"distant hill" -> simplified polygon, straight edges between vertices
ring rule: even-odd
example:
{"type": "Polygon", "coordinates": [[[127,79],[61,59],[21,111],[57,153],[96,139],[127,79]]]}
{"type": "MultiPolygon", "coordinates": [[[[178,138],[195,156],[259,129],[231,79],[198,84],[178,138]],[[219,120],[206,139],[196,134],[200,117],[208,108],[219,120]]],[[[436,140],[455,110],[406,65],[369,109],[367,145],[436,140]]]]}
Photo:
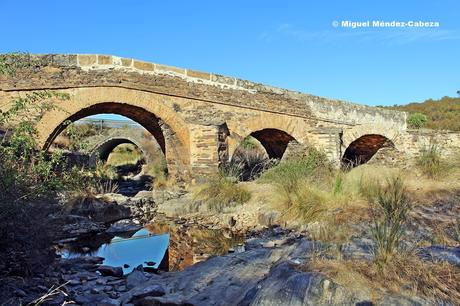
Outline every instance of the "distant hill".
{"type": "Polygon", "coordinates": [[[410,113],[422,113],[426,115],[428,119],[428,121],[425,127],[427,128],[434,129],[460,131],[460,97],[447,97],[447,96],[437,100],[429,99],[421,103],[412,103],[405,105],[397,105],[389,107],[384,107],[387,108],[403,111],[410,113]]]}

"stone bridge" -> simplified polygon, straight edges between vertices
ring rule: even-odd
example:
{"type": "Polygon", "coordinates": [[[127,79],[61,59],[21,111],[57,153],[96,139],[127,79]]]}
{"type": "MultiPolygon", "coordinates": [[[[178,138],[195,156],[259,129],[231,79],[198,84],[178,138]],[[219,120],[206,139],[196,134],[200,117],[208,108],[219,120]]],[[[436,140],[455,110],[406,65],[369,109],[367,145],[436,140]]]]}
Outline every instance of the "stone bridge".
{"type": "Polygon", "coordinates": [[[324,150],[328,156],[336,165],[351,160],[368,161],[380,148],[389,147],[396,148],[402,154],[412,154],[405,140],[412,138],[406,130],[406,113],[323,98],[308,94],[286,90],[226,76],[107,55],[27,55],[27,62],[21,64],[14,75],[0,75],[0,106],[6,109],[11,98],[32,90],[56,90],[69,94],[70,100],[55,102],[58,108],[45,114],[38,126],[39,137],[38,142],[43,149],[47,149],[56,137],[65,127],[64,122],[68,120],[73,121],[95,114],[112,113],[123,115],[139,123],[154,136],[166,157],[169,173],[183,180],[198,178],[216,171],[218,165],[228,161],[242,139],[249,135],[255,137],[265,148],[271,158],[281,158],[289,144],[294,141],[306,147],[311,146],[324,150]]]}

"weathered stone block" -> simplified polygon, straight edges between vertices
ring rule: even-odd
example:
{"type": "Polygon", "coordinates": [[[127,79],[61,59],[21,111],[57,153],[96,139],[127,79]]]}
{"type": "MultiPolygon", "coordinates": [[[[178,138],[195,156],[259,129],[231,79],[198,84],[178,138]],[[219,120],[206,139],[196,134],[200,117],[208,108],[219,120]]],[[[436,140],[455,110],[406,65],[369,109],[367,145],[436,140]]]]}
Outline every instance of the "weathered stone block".
{"type": "Polygon", "coordinates": [[[97,60],[97,56],[95,55],[78,55],[78,64],[81,66],[85,66],[92,65],[96,64],[97,60]]]}
{"type": "Polygon", "coordinates": [[[113,61],[111,56],[103,55],[98,55],[98,64],[103,65],[110,65],[114,62],[113,61]]]}
{"type": "Polygon", "coordinates": [[[142,61],[138,61],[134,60],[133,63],[134,68],[141,70],[148,71],[154,71],[154,65],[151,63],[142,61]]]}
{"type": "Polygon", "coordinates": [[[223,84],[229,85],[233,85],[236,83],[236,79],[232,77],[228,77],[220,75],[214,74],[212,74],[211,77],[211,81],[217,82],[223,84]]]}
{"type": "Polygon", "coordinates": [[[211,76],[211,74],[209,73],[197,71],[191,70],[187,70],[187,76],[197,78],[206,80],[210,80],[211,76]]]}
{"type": "Polygon", "coordinates": [[[128,58],[121,58],[122,67],[123,66],[128,67],[132,66],[132,64],[133,60],[128,58]]]}
{"type": "Polygon", "coordinates": [[[155,66],[155,70],[161,72],[172,72],[185,75],[185,69],[175,67],[171,66],[163,65],[156,64],[155,66]]]}
{"type": "Polygon", "coordinates": [[[77,56],[75,55],[62,55],[56,54],[58,55],[53,55],[53,64],[59,66],[70,66],[77,65],[77,56]]]}

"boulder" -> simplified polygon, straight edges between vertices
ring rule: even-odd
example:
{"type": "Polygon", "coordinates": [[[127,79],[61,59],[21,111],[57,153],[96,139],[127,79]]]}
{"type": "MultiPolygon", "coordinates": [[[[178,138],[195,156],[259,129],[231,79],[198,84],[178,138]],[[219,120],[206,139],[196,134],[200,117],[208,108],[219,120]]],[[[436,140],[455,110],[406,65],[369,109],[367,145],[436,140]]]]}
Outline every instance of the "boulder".
{"type": "Polygon", "coordinates": [[[128,275],[126,279],[126,287],[130,289],[134,288],[134,287],[138,286],[148,280],[148,279],[141,270],[139,270],[135,269],[135,270],[128,274],[128,275]]]}
{"type": "Polygon", "coordinates": [[[98,222],[109,223],[117,221],[123,219],[128,219],[131,215],[130,209],[122,205],[120,205],[115,202],[108,202],[101,198],[91,197],[87,197],[75,201],[71,204],[70,213],[86,217],[93,221],[98,222]]]}
{"type": "Polygon", "coordinates": [[[72,221],[67,223],[62,227],[62,231],[61,236],[66,237],[77,237],[93,233],[101,232],[106,229],[105,225],[101,222],[96,222],[85,217],[81,216],[73,216],[72,221]]]}
{"type": "Polygon", "coordinates": [[[295,265],[286,260],[272,267],[269,274],[264,280],[248,291],[240,305],[284,305],[289,306],[316,305],[354,305],[362,301],[351,291],[326,278],[323,274],[315,272],[303,272],[295,270],[295,265]]]}
{"type": "Polygon", "coordinates": [[[131,299],[128,301],[131,301],[139,299],[146,297],[158,297],[163,296],[165,295],[165,291],[163,287],[162,286],[157,284],[153,284],[138,290],[133,291],[131,294],[131,299]]]}
{"type": "Polygon", "coordinates": [[[421,248],[418,254],[422,259],[436,262],[437,261],[444,261],[450,264],[455,266],[460,267],[460,247],[451,247],[439,245],[434,245],[427,247],[421,248]]]}

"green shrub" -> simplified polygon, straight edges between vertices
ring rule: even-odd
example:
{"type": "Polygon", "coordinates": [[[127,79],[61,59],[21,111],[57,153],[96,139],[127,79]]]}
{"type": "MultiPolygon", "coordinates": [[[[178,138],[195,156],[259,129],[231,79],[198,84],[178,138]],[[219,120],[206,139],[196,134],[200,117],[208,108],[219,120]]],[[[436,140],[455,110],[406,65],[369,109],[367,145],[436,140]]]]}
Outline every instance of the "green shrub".
{"type": "Polygon", "coordinates": [[[31,93],[13,100],[8,111],[0,113],[0,126],[6,127],[9,132],[0,142],[0,159],[2,175],[0,177],[1,192],[0,197],[2,204],[9,202],[15,203],[48,197],[66,189],[75,187],[75,180],[79,173],[75,169],[66,171],[58,171],[66,168],[60,152],[49,153],[39,150],[35,139],[37,138],[36,124],[42,117],[44,113],[54,108],[54,105],[50,103],[51,98],[67,99],[66,95],[45,91],[31,93]]]}
{"type": "Polygon", "coordinates": [[[314,149],[310,149],[307,155],[302,158],[289,160],[281,162],[276,166],[264,172],[259,180],[262,182],[275,184],[283,193],[290,194],[296,191],[300,182],[300,181],[313,178],[318,181],[327,177],[330,176],[333,170],[331,165],[324,153],[321,152],[314,149]]]}
{"type": "Polygon", "coordinates": [[[419,129],[425,126],[426,125],[428,120],[426,115],[416,112],[418,113],[411,113],[408,118],[407,121],[408,124],[410,128],[419,129]]]}
{"type": "Polygon", "coordinates": [[[431,178],[437,178],[443,175],[448,171],[446,162],[442,159],[441,154],[441,150],[439,146],[435,144],[431,144],[421,149],[420,155],[417,161],[417,165],[424,174],[431,178]]]}
{"type": "Polygon", "coordinates": [[[386,264],[397,251],[400,247],[400,243],[405,231],[405,225],[410,207],[410,203],[407,196],[407,192],[401,177],[396,176],[387,180],[386,184],[380,187],[374,200],[373,219],[373,224],[371,231],[375,243],[374,248],[375,262],[382,266],[386,264]]]}
{"type": "Polygon", "coordinates": [[[209,179],[208,182],[201,186],[194,196],[194,199],[199,201],[203,204],[206,205],[209,210],[217,212],[222,212],[225,208],[243,204],[249,200],[251,196],[250,192],[245,187],[238,185],[237,181],[228,177],[224,176],[220,173],[209,179]]]}
{"type": "Polygon", "coordinates": [[[428,118],[426,127],[431,129],[446,130],[460,131],[460,122],[458,119],[460,116],[460,97],[448,97],[446,96],[436,100],[429,99],[421,103],[412,103],[405,105],[389,107],[390,108],[411,113],[422,113],[426,114],[428,118]]]}

